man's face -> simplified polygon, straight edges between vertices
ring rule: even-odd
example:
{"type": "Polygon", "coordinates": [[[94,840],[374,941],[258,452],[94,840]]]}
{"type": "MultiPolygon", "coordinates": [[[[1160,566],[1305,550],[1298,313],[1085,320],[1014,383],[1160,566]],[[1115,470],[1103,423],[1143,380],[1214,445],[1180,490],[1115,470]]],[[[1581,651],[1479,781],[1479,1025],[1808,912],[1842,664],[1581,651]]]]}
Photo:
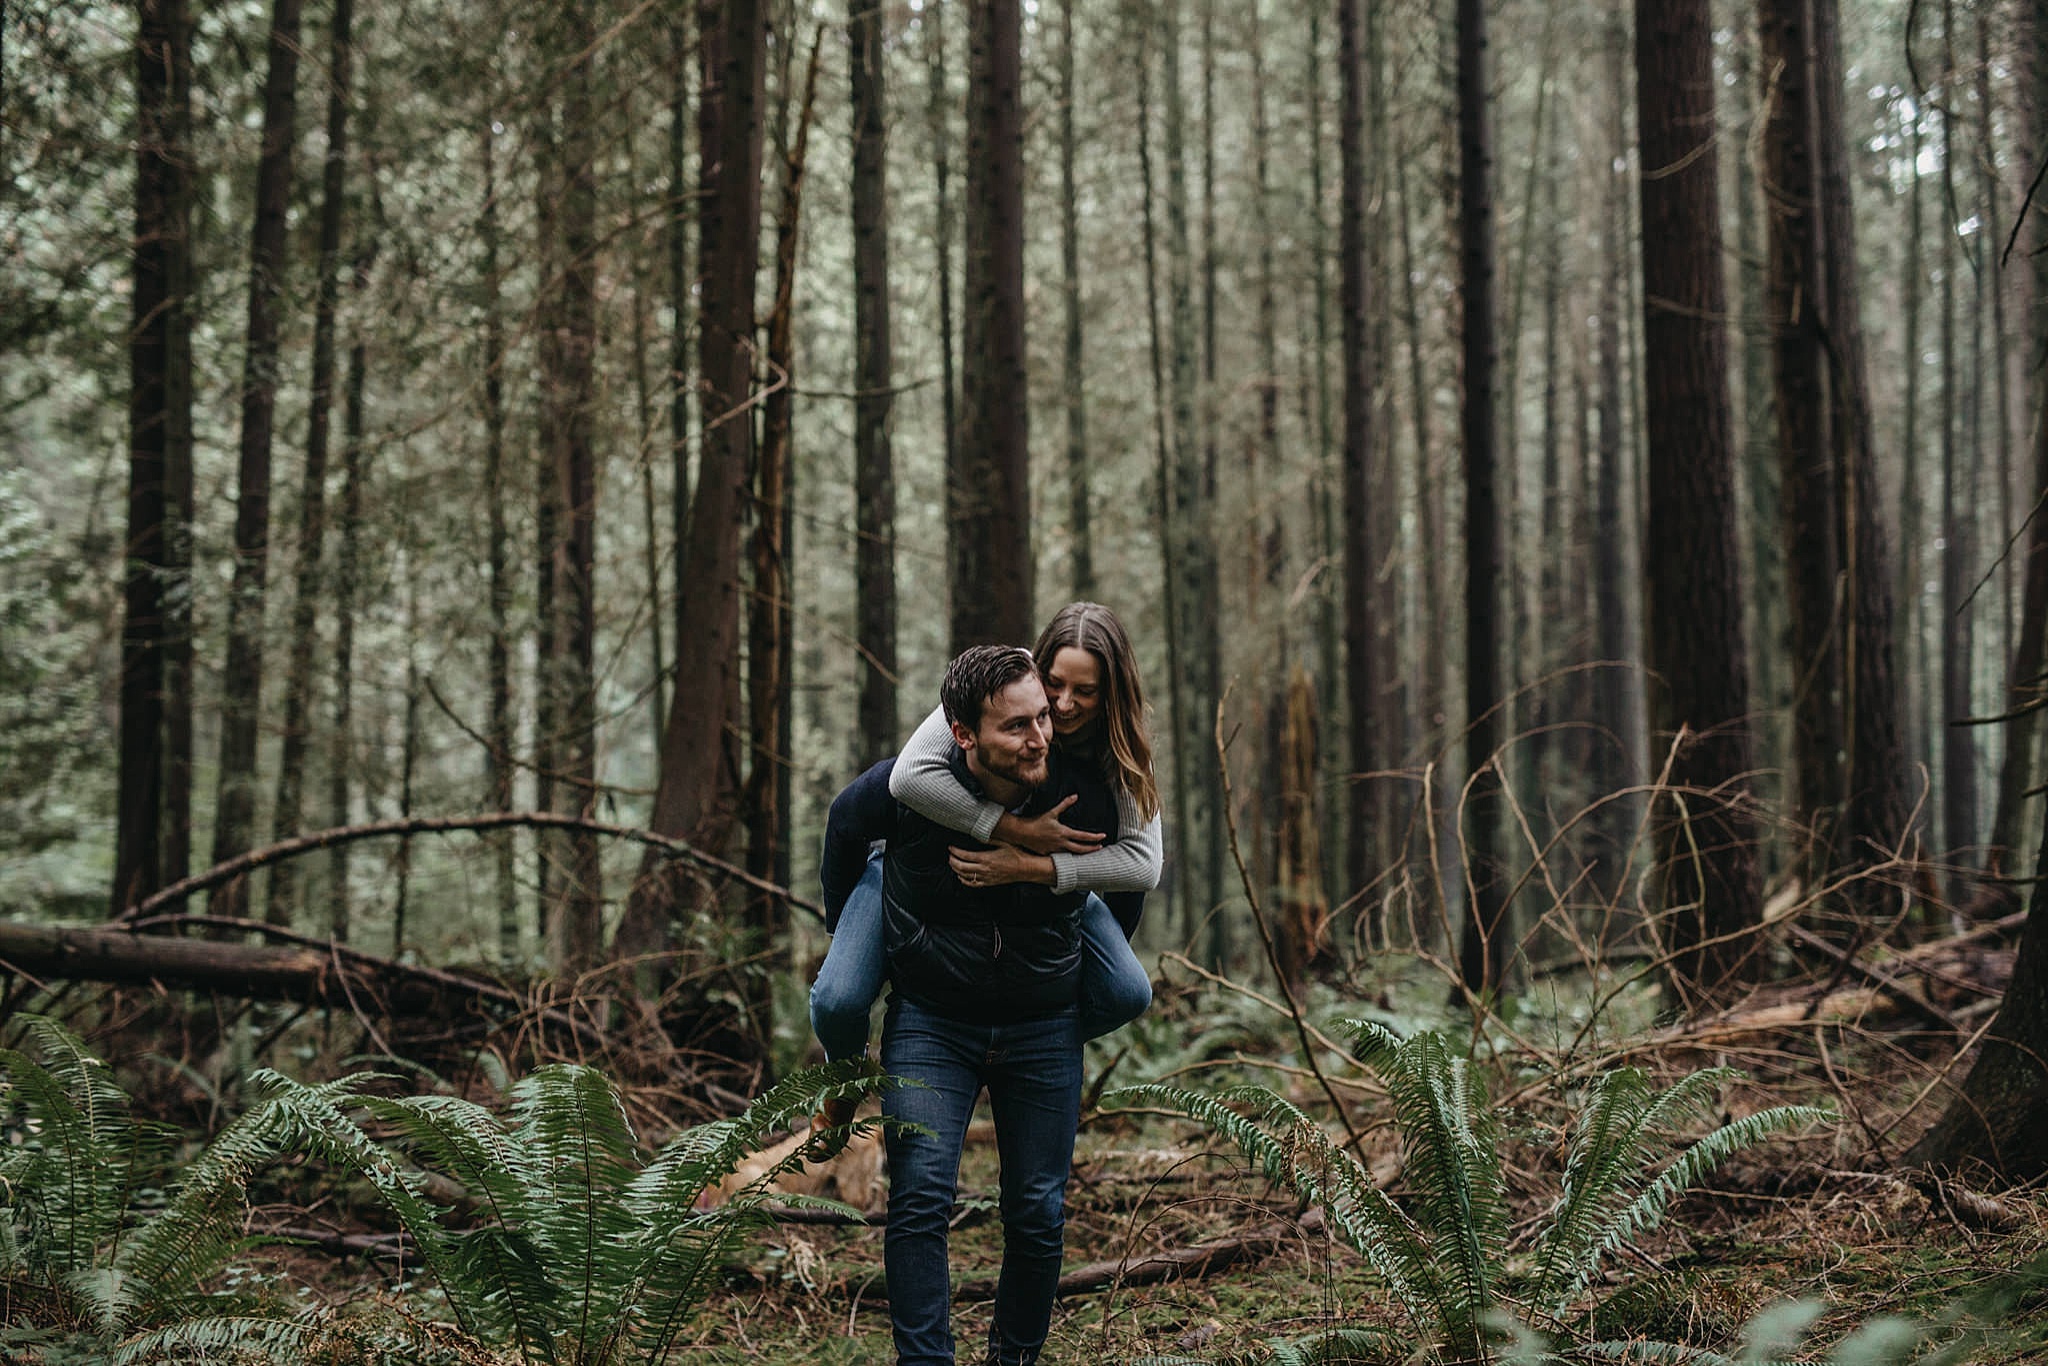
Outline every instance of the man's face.
{"type": "Polygon", "coordinates": [[[1053,733],[1050,708],[1043,684],[1035,673],[1027,674],[985,700],[978,727],[971,731],[957,722],[953,728],[956,741],[966,754],[971,767],[992,777],[1032,789],[1047,781],[1049,748],[1053,733]]]}

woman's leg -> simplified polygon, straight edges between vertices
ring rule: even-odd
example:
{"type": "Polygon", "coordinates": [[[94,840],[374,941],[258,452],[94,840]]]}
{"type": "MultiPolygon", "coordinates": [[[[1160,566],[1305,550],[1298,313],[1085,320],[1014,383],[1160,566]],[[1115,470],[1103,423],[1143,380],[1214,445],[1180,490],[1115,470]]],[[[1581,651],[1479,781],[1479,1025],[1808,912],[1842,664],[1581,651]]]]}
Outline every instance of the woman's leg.
{"type": "Polygon", "coordinates": [[[1109,1033],[1138,1018],[1150,1005],[1152,994],[1150,979],[1112,913],[1100,898],[1090,893],[1080,916],[1082,959],[1080,972],[1078,1026],[1083,1041],[1109,1033]]]}
{"type": "Polygon", "coordinates": [[[828,952],[810,991],[810,1013],[814,1033],[824,1047],[828,1061],[860,1056],[866,1048],[871,1009],[881,991],[887,968],[883,933],[881,896],[882,866],[880,857],[872,857],[862,878],[842,909],[828,952]]]}

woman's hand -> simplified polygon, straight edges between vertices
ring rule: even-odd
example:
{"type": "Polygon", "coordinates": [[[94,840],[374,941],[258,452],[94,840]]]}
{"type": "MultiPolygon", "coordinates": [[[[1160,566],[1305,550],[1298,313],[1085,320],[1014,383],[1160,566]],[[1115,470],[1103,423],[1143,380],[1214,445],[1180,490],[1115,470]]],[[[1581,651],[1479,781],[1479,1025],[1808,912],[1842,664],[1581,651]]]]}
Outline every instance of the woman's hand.
{"type": "Polygon", "coordinates": [[[1099,833],[1069,827],[1061,823],[1058,817],[1079,798],[1071,794],[1049,810],[1034,817],[1023,818],[1007,812],[999,819],[993,831],[995,839],[1041,856],[1059,852],[1082,854],[1092,852],[1102,845],[1105,836],[1099,833]]]}
{"type": "Polygon", "coordinates": [[[1055,879],[1055,869],[1049,856],[1030,853],[1009,845],[997,845],[985,850],[950,847],[949,862],[953,872],[966,887],[985,887],[1024,882],[1052,885],[1055,879]]]}

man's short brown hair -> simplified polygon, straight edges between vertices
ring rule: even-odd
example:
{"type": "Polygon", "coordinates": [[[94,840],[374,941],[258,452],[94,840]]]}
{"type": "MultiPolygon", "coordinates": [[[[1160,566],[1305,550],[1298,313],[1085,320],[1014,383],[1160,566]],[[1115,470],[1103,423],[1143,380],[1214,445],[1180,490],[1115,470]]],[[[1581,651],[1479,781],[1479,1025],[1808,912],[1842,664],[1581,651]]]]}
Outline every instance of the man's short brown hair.
{"type": "Polygon", "coordinates": [[[1036,675],[1036,664],[1030,651],[1018,646],[983,645],[968,648],[951,661],[942,681],[940,695],[943,710],[949,722],[964,725],[970,730],[978,729],[985,702],[1021,678],[1036,675]]]}

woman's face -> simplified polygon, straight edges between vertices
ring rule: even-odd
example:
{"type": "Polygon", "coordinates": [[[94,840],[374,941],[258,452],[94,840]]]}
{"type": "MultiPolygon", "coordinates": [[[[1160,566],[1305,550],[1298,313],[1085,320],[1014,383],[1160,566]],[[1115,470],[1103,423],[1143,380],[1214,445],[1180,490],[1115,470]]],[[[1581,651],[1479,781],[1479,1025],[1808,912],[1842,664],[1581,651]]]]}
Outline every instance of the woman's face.
{"type": "Polygon", "coordinates": [[[1055,735],[1072,736],[1089,726],[1102,712],[1104,684],[1100,662],[1092,652],[1073,646],[1064,646],[1056,652],[1044,677],[1044,683],[1050,704],[1055,735]]]}

